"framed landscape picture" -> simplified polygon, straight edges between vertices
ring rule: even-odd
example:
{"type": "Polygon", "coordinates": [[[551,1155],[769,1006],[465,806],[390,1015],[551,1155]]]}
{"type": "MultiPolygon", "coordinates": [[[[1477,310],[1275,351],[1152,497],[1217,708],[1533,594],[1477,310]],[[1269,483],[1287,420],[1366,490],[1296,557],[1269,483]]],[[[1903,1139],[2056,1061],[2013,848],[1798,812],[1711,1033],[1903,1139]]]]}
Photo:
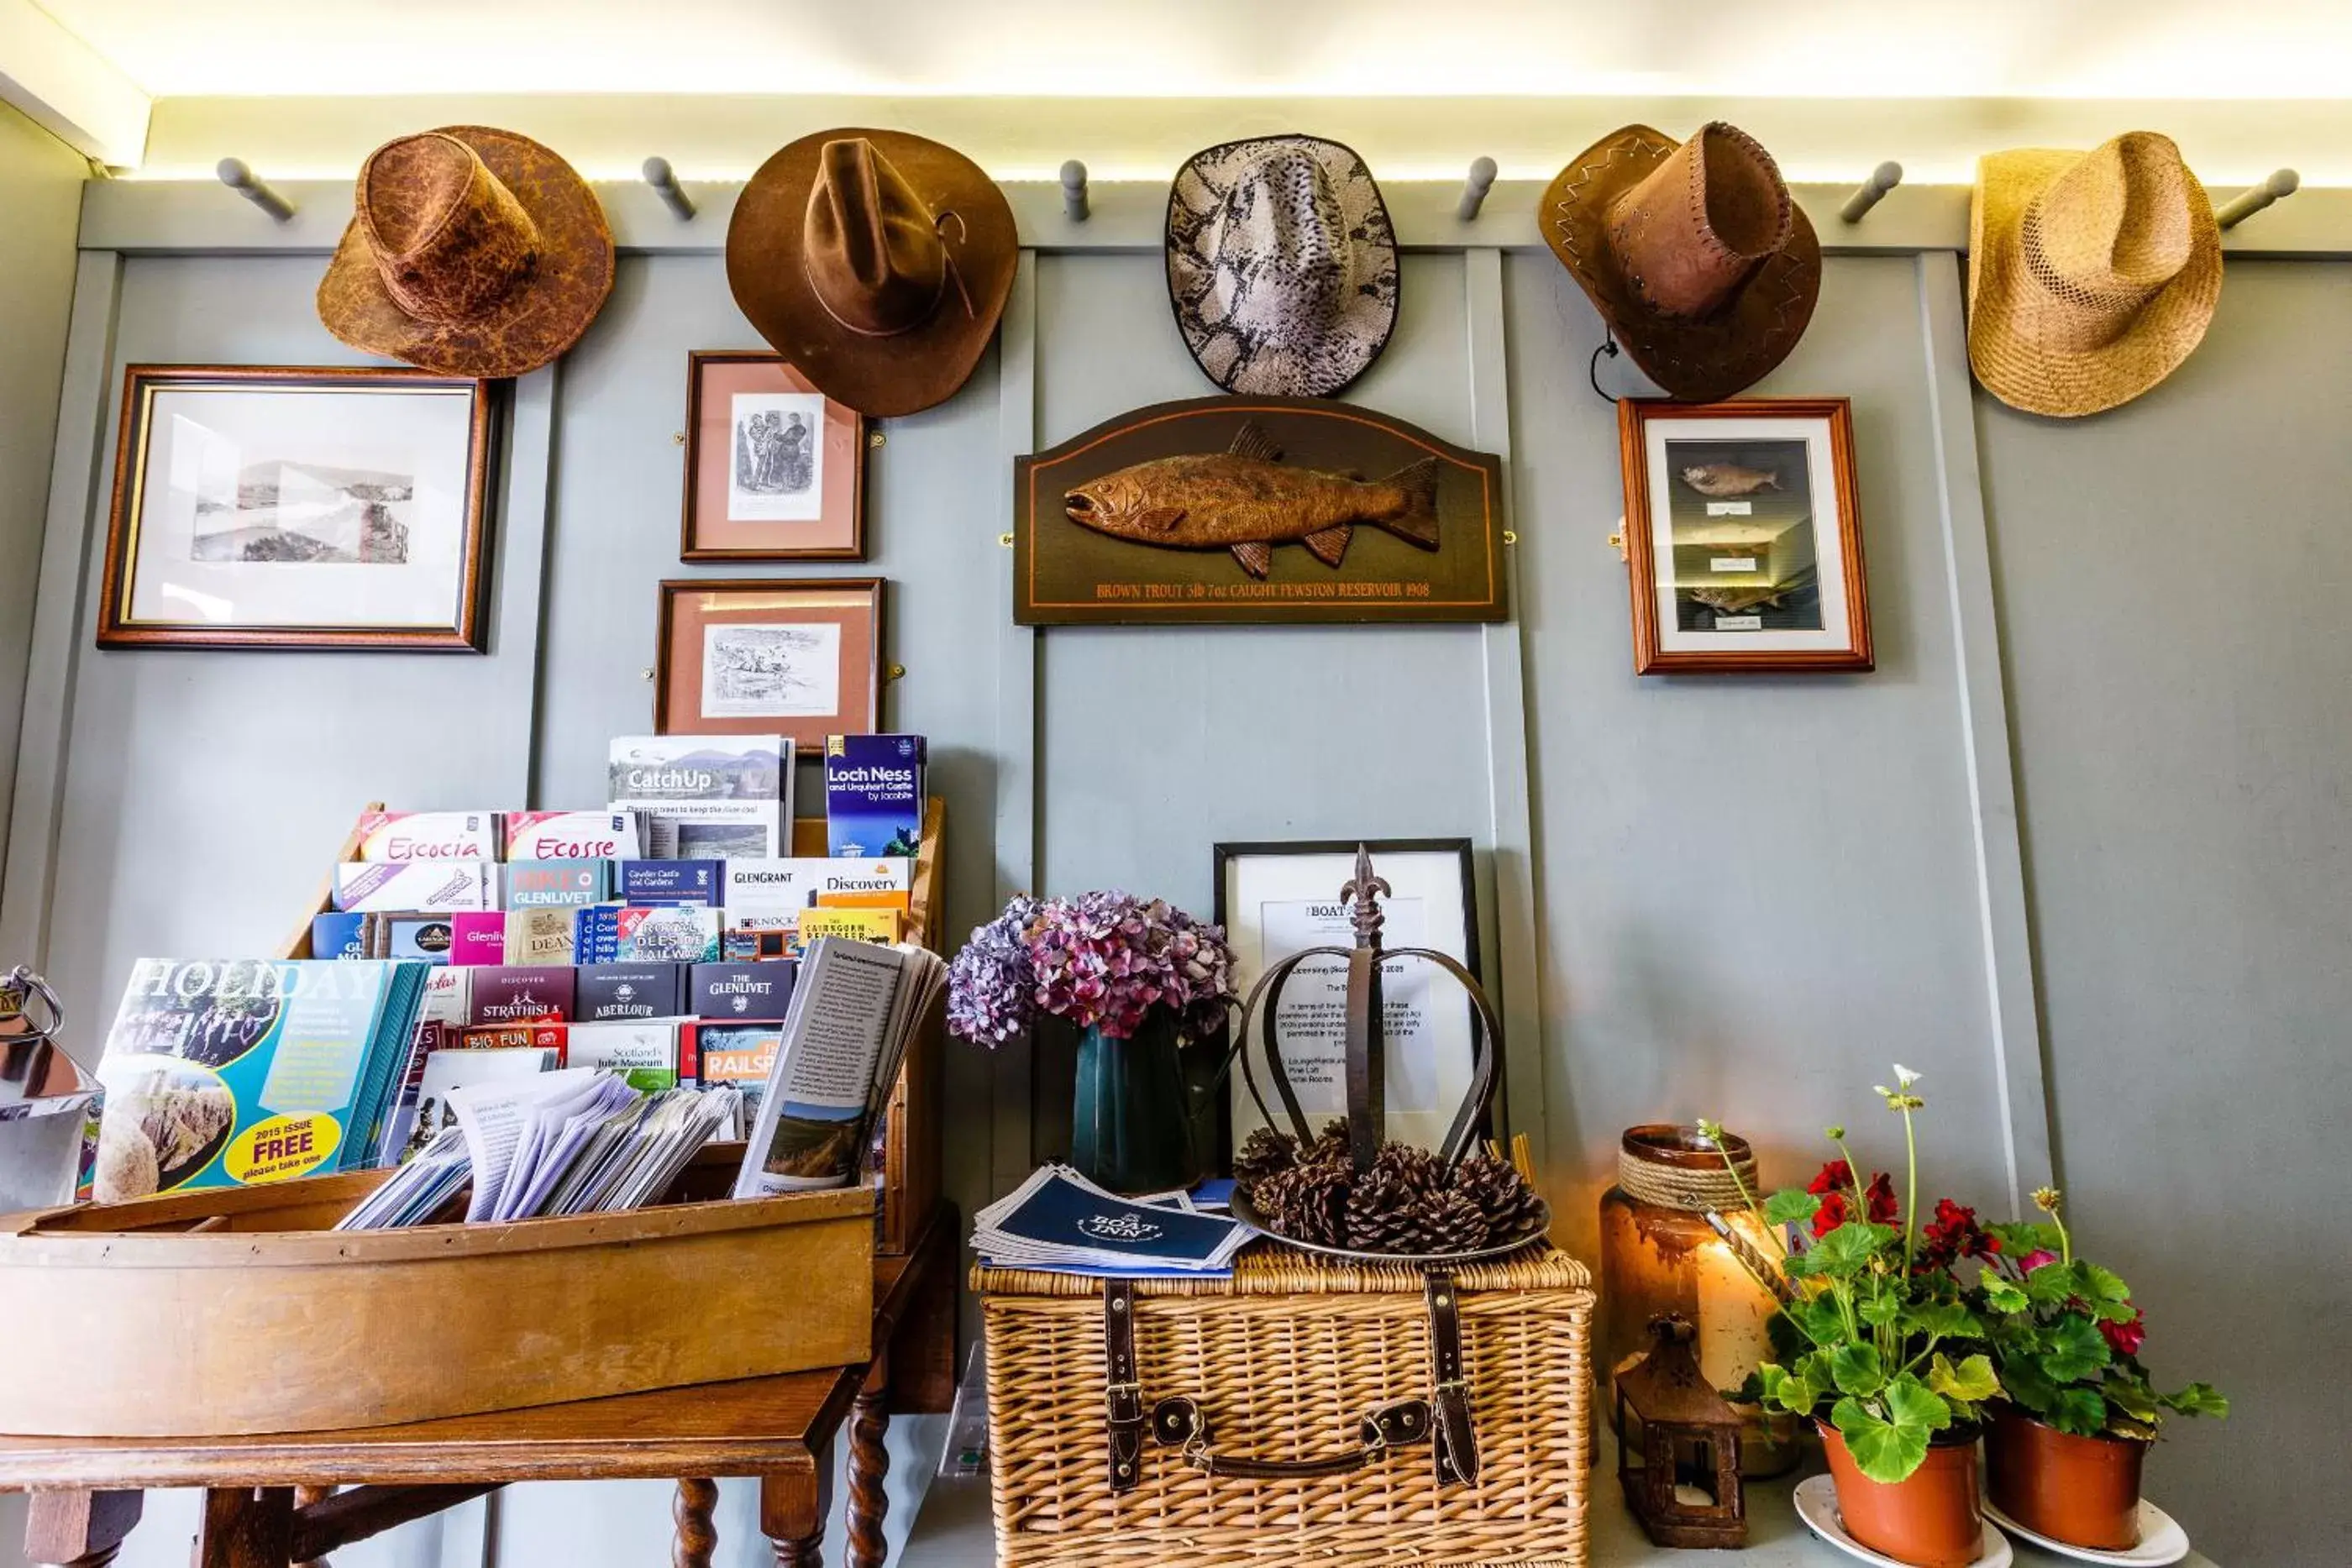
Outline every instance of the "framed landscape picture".
{"type": "Polygon", "coordinates": [[[681,559],[688,562],[866,559],[861,484],[866,436],[861,414],[824,396],[782,356],[768,352],[699,350],[689,353],[681,559]]]}
{"type": "MultiPolygon", "coordinates": [[[[1352,947],[1355,938],[1340,890],[1353,877],[1359,841],[1219,843],[1214,846],[1214,920],[1224,926],[1235,956],[1234,983],[1246,998],[1269,968],[1307,947],[1352,947]]],[[[1473,1004],[1457,980],[1424,959],[1399,957],[1383,966],[1386,1137],[1437,1148],[1471,1087],[1473,1004]]],[[[1478,972],[1477,921],[1470,839],[1370,841],[1374,871],[1392,890],[1381,899],[1384,946],[1433,948],[1478,972]]],[[[1312,1125],[1345,1113],[1346,960],[1324,956],[1303,963],[1286,986],[1273,1028],[1286,1073],[1312,1125]]],[[[1231,1087],[1231,1133],[1234,1146],[1263,1121],[1237,1068],[1231,1087]]],[[[1255,1054],[1251,1061],[1269,1105],[1280,1115],[1279,1102],[1255,1054]]]]}
{"type": "Polygon", "coordinates": [[[782,735],[814,755],[829,734],[871,734],[880,728],[884,583],[878,579],[822,580],[673,580],[662,582],[656,685],[655,729],[657,733],[782,735]]]}
{"type": "Polygon", "coordinates": [[[1624,400],[1619,405],[1626,516],[1622,538],[1629,570],[1637,674],[1685,671],[1870,670],[1873,659],[1849,404],[1844,399],[1749,399],[1698,406],[1663,400],[1624,400]]]}
{"type": "Polygon", "coordinates": [[[487,645],[488,507],[493,423],[489,383],[409,369],[131,366],[126,371],[97,638],[100,647],[442,650],[481,653],[487,645]]]}

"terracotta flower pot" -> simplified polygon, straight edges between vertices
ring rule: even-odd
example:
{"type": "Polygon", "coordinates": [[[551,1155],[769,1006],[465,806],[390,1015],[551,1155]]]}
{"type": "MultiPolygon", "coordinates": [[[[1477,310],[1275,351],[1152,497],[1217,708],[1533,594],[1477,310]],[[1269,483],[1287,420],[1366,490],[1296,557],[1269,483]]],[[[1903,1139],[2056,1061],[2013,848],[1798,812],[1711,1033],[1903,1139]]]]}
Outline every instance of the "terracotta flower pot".
{"type": "Polygon", "coordinates": [[[1880,1483],[1862,1474],[1840,1433],[1826,1421],[1818,1423],[1835,1486],[1839,1513],[1847,1532],[1864,1547],[1917,1568],[1966,1568],[1979,1559],[1982,1528],[1979,1504],[1977,1456],[1973,1438],[1931,1445],[1920,1468],[1903,1482],[1880,1483]]]}
{"type": "Polygon", "coordinates": [[[2029,1530],[2052,1539],[2092,1550],[2129,1551],[2140,1543],[2137,1513],[2147,1442],[2114,1437],[2083,1437],[2064,1433],[2011,1406],[1994,1406],[1986,1440],[1988,1488],[1992,1504],[2029,1530]]]}

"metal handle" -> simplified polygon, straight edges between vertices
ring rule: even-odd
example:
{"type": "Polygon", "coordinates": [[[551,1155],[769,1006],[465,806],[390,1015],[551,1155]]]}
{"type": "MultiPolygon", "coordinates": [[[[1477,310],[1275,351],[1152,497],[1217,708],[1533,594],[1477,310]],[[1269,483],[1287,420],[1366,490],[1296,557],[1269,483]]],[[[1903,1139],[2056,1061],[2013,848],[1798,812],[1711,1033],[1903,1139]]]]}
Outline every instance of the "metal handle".
{"type": "Polygon", "coordinates": [[[1303,1459],[1268,1459],[1220,1452],[1213,1447],[1206,1416],[1197,1400],[1181,1396],[1160,1400],[1152,1409],[1151,1427],[1154,1440],[1163,1447],[1180,1447],[1185,1465],[1210,1476],[1252,1479],[1319,1479],[1346,1475],[1366,1468],[1394,1448],[1429,1442],[1433,1424],[1428,1402],[1420,1398],[1397,1401],[1369,1411],[1360,1419],[1358,1446],[1340,1452],[1303,1459]]]}

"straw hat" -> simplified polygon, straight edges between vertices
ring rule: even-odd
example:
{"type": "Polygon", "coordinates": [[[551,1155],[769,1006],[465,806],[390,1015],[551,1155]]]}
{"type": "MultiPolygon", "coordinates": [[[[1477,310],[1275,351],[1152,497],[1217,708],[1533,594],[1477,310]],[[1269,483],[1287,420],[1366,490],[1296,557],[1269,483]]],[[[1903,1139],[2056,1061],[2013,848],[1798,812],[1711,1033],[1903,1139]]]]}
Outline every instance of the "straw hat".
{"type": "Polygon", "coordinates": [[[844,128],[803,137],[777,152],[751,177],[734,209],[727,240],[727,275],[738,306],[761,335],[826,395],[872,417],[907,414],[940,403],[962,386],[989,342],[1008,298],[1019,252],[1013,213],[1000,189],[977,165],[950,147],[910,133],[844,128]]]}
{"type": "Polygon", "coordinates": [[[2131,131],[2089,153],[2025,149],[1981,158],[1971,206],[1968,338],[1970,361],[1981,384],[2011,407],[2048,415],[2080,416],[2116,406],[2152,388],[2193,351],[2215,312],[2222,275],[2220,233],[2209,198],[2168,137],[2131,131]]]}
{"type": "Polygon", "coordinates": [[[1673,397],[1694,402],[1720,401],[1752,384],[1785,359],[1809,323],[1821,287],[1820,246],[1809,220],[1794,204],[1771,156],[1752,137],[1727,124],[1711,121],[1681,143],[1645,125],[1628,126],[1586,150],[1552,181],[1538,209],[1538,229],[1636,364],[1673,397]]]}
{"type": "Polygon", "coordinates": [[[516,133],[478,126],[455,126],[394,140],[373,152],[359,171],[353,216],[317,291],[321,322],[346,344],[441,373],[491,378],[515,377],[551,361],[579,340],[611,292],[614,246],[595,194],[572,167],[547,147],[516,133]]]}
{"type": "Polygon", "coordinates": [[[1343,144],[1310,136],[1283,135],[1222,143],[1187,159],[1171,185],[1164,235],[1171,303],[1186,348],[1210,379],[1226,391],[1249,395],[1328,396],[1339,392],[1367,370],[1393,333],[1398,304],[1398,252],[1391,220],[1378,187],[1362,158],[1343,144]]]}

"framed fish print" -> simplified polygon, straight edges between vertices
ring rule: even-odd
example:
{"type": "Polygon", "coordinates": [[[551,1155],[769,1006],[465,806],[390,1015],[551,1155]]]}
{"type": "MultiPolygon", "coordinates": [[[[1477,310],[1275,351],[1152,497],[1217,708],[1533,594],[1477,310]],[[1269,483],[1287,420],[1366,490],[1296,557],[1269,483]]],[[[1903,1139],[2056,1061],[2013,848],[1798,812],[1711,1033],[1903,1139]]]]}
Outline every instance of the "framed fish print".
{"type": "Polygon", "coordinates": [[[1622,538],[1629,570],[1636,672],[1643,674],[1685,671],[1868,671],[1874,665],[1849,404],[1845,399],[1750,399],[1695,405],[1663,400],[1622,400],[1619,404],[1626,515],[1622,538]]]}
{"type": "Polygon", "coordinates": [[[104,648],[486,650],[493,398],[489,382],[402,369],[131,365],[125,374],[96,642],[104,648]]]}
{"type": "MultiPolygon", "coordinates": [[[[1214,919],[1225,928],[1234,954],[1235,985],[1246,998],[1269,968],[1307,947],[1355,946],[1349,908],[1339,894],[1354,874],[1359,841],[1221,843],[1214,846],[1214,919]]],[[[1458,981],[1425,960],[1400,957],[1383,964],[1385,1136],[1434,1148],[1442,1144],[1471,1085],[1474,1005],[1458,981]]],[[[1375,873],[1391,889],[1381,901],[1384,946],[1435,948],[1477,974],[1479,956],[1472,841],[1463,839],[1369,841],[1375,873]]],[[[1346,1114],[1344,1030],[1347,977],[1344,960],[1317,958],[1302,963],[1286,986],[1272,1030],[1285,1069],[1310,1124],[1346,1114]]],[[[1234,1146],[1264,1121],[1238,1070],[1232,1074],[1231,1132],[1234,1146]]],[[[1272,1089],[1261,1081],[1260,1089],[1281,1114],[1272,1089]]]]}
{"type": "Polygon", "coordinates": [[[769,352],[699,350],[689,352],[681,559],[689,562],[866,559],[862,487],[866,436],[862,415],[824,395],[783,357],[769,352]]]}
{"type": "Polygon", "coordinates": [[[1143,407],[1016,463],[1013,538],[1016,622],[1023,624],[1491,622],[1507,618],[1500,462],[1368,408],[1315,399],[1213,397],[1143,407]]]}
{"type": "Polygon", "coordinates": [[[880,728],[884,585],[880,579],[850,580],[671,580],[661,583],[654,726],[656,734],[753,734],[787,736],[808,755],[820,754],[826,735],[874,733],[880,728]]]}

